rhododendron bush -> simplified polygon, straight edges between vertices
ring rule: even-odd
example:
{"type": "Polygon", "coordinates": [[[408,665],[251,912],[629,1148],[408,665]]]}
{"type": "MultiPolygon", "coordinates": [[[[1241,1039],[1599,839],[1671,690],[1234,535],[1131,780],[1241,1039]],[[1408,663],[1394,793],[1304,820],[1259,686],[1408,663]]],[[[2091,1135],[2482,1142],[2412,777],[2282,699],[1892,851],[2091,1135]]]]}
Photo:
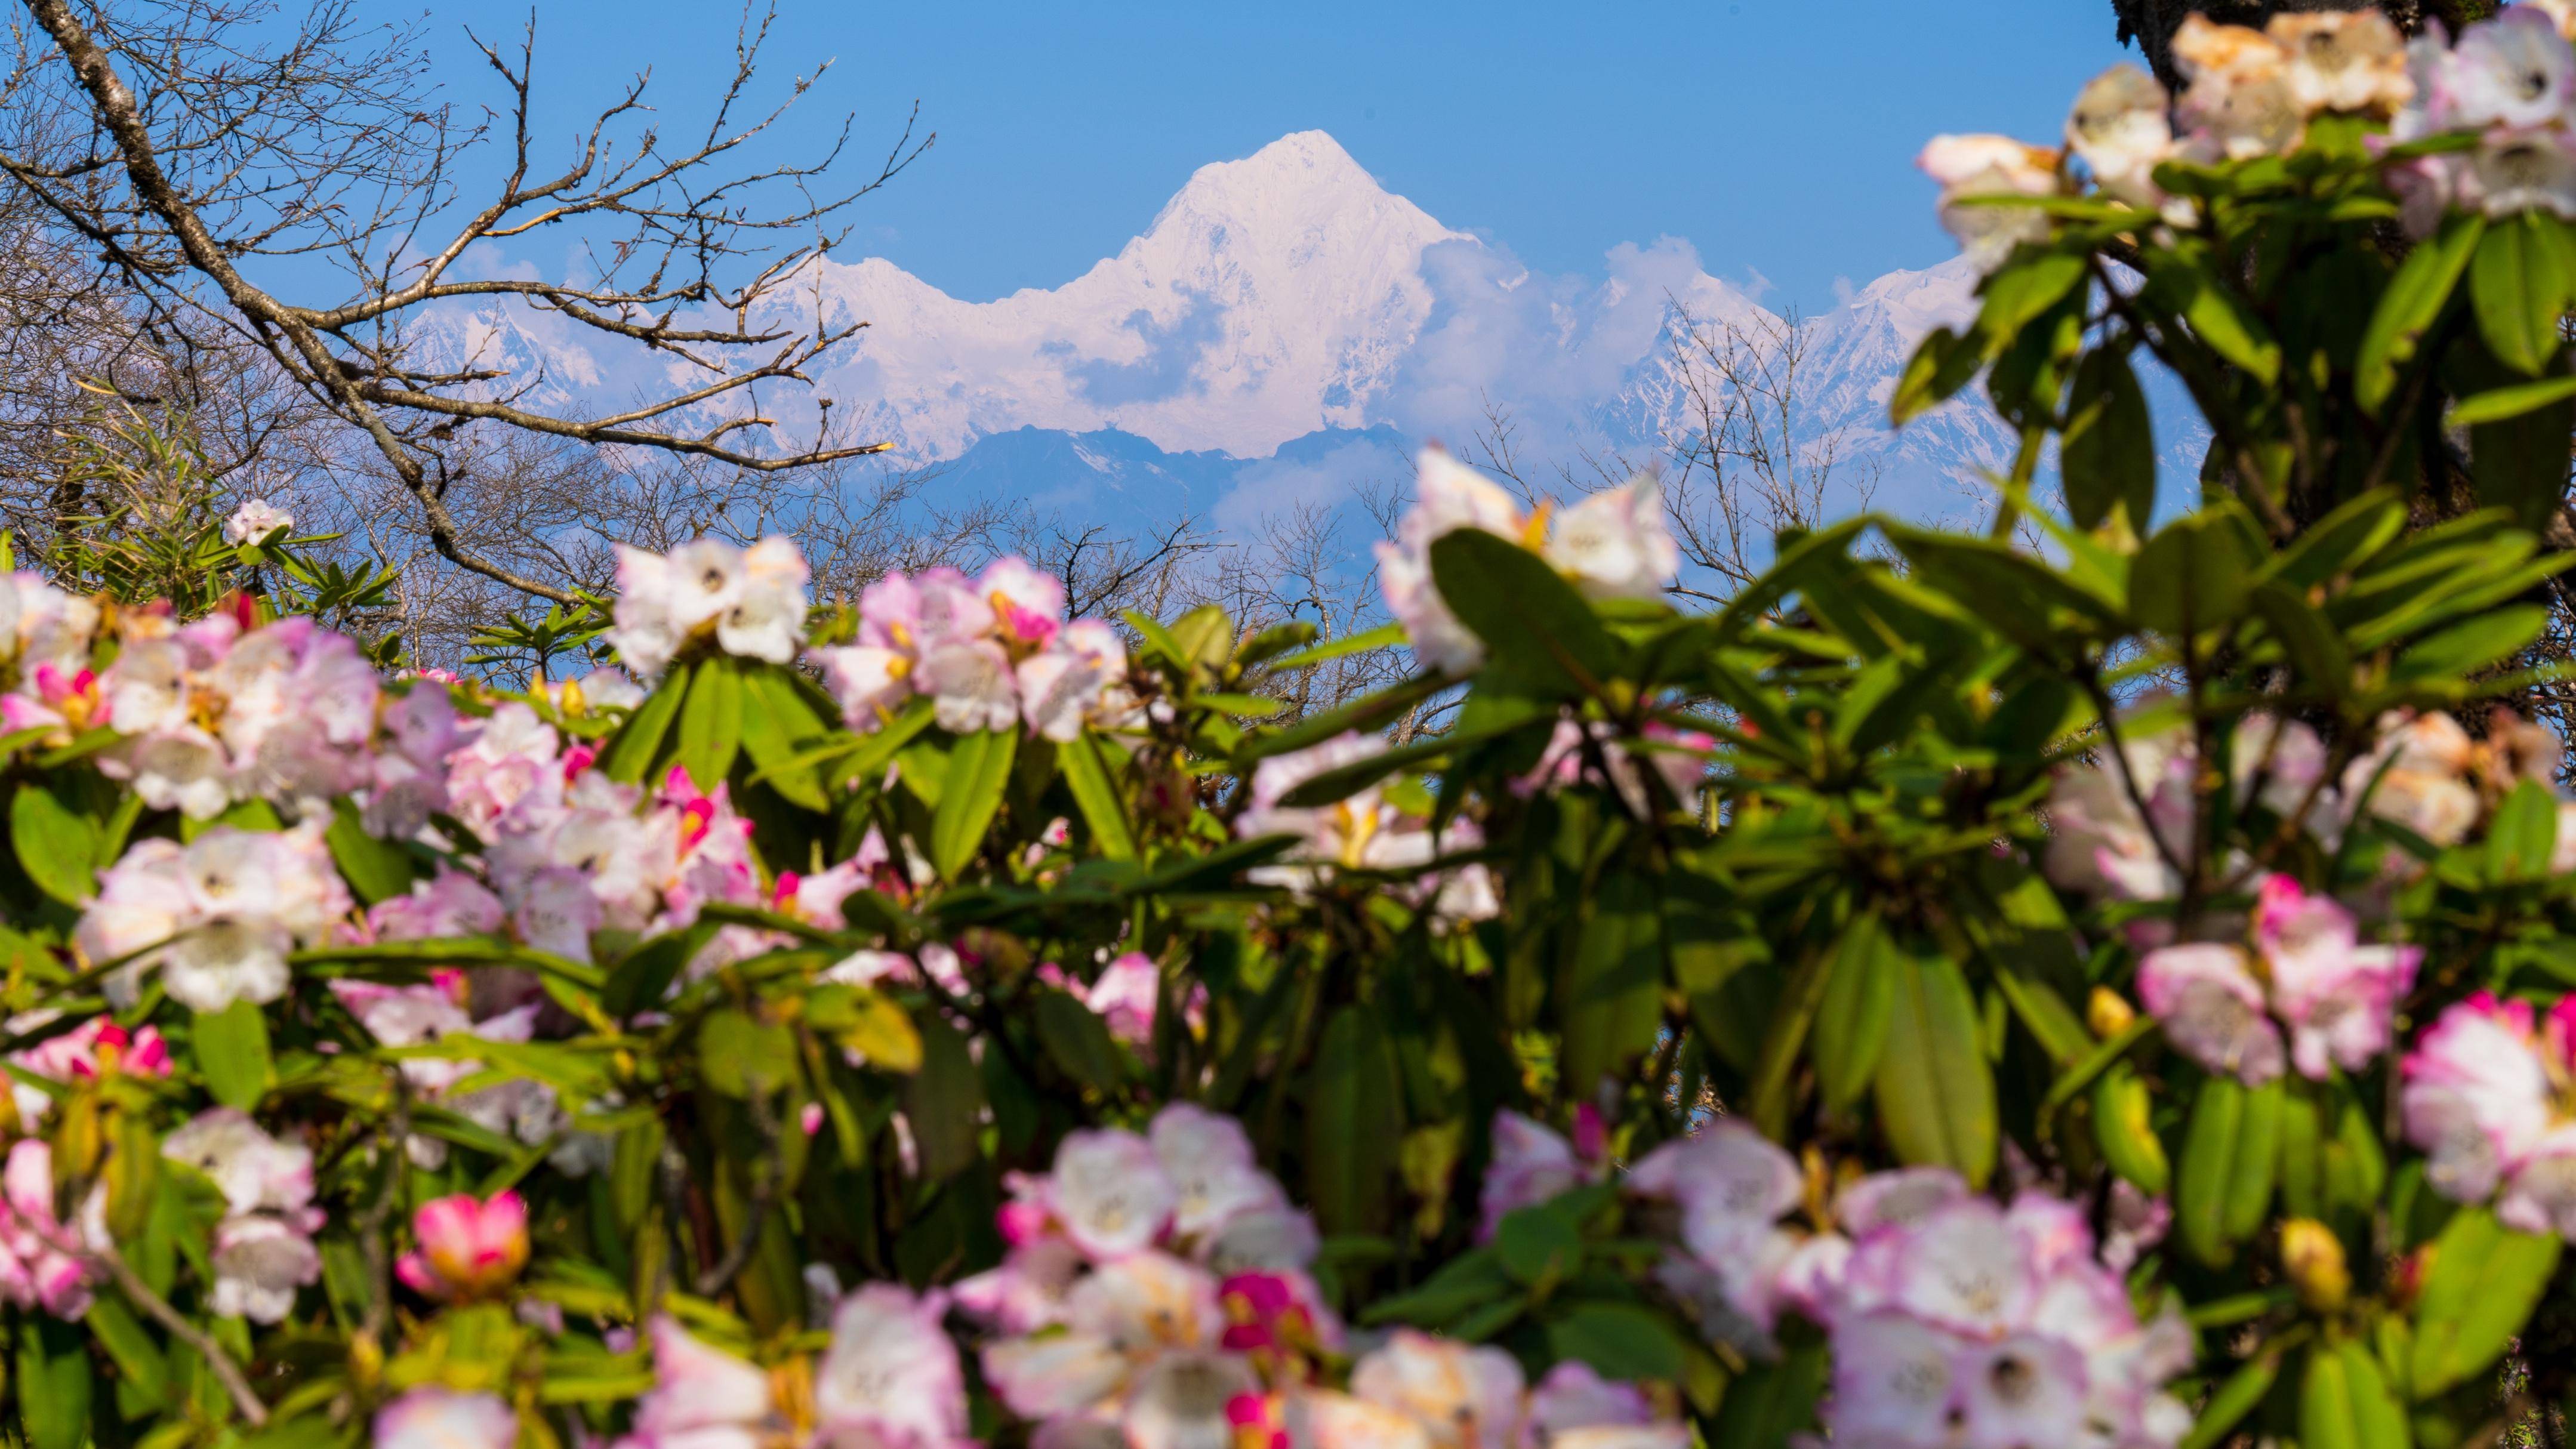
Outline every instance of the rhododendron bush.
{"type": "Polygon", "coordinates": [[[1668,604],[1679,562],[1652,479],[1538,507],[1434,450],[1380,562],[1389,629],[1320,644],[1306,625],[1069,617],[1061,583],[1021,561],[883,577],[853,603],[817,607],[792,539],[623,553],[615,597],[541,627],[598,655],[575,679],[469,680],[402,671],[317,618],[368,581],[315,575],[264,504],[186,543],[209,581],[153,604],[76,568],[0,580],[0,721],[10,842],[0,874],[0,1325],[10,1430],[31,1449],[180,1444],[1110,1449],[1665,1449],[1826,1442],[1876,1449],[2208,1449],[2241,1436],[2333,1449],[2449,1449],[2544,1420],[2576,1371],[2576,1296],[2558,1270],[2576,1216],[2576,824],[2562,742],[2508,707],[2536,675],[2576,394],[2558,318],[2576,291],[2576,62],[2554,9],[2518,6],[2460,35],[2402,39],[2371,13],[2182,31],[2183,97],[2122,69],[2082,89],[2063,150],[1946,136],[1925,152],[1946,218],[1987,272],[1974,324],[1930,337],[1895,397],[1901,415],[1978,386],[2027,439],[1986,537],[1870,517],[1780,538],[1770,574],[1713,613],[1668,604]],[[2196,501],[2161,495],[2140,350],[2186,385],[2214,437],[2196,501]],[[1295,719],[1263,688],[1341,651],[1409,647],[1404,684],[1295,719]]]}

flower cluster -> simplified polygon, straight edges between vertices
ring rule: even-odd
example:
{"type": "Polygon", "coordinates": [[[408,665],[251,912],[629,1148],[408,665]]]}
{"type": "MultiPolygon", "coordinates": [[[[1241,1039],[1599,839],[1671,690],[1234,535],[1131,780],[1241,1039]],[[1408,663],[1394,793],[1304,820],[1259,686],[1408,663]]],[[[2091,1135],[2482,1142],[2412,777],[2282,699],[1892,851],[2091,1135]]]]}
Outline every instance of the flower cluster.
{"type": "Polygon", "coordinates": [[[699,539],[664,556],[622,545],[617,548],[619,595],[607,639],[638,679],[656,680],[685,646],[707,637],[724,653],[779,663],[792,661],[803,639],[809,571],[793,540],[773,535],[745,550],[718,539],[699,539]]]}
{"type": "Polygon", "coordinates": [[[165,615],[136,611],[119,614],[121,644],[113,662],[97,677],[98,700],[85,722],[112,725],[125,740],[100,761],[103,772],[128,780],[147,805],[209,820],[235,801],[263,798],[305,814],[368,782],[379,685],[373,668],[350,639],[298,616],[251,628],[245,608],[173,626],[165,615]]]}
{"type": "Polygon", "coordinates": [[[1141,1134],[1113,1128],[1067,1134],[1047,1175],[1011,1178],[1013,1198],[999,1214],[1009,1252],[1002,1266],[958,1284],[955,1299],[968,1314],[1002,1334],[982,1352],[985,1377],[1014,1412],[1067,1432],[1085,1422],[1123,1427],[1132,1442],[1172,1442],[1158,1436],[1188,1430],[1183,1418],[1221,1439],[1227,1401],[1256,1389],[1259,1327],[1293,1311],[1296,1341],[1337,1345],[1340,1332],[1304,1272],[1320,1245],[1313,1223],[1258,1164],[1250,1140],[1234,1120],[1178,1102],[1164,1108],[1141,1134]],[[1274,1311],[1244,1318],[1261,1303],[1274,1311]]]}
{"type": "Polygon", "coordinates": [[[1238,1398],[1232,1412],[1239,1425],[1267,1431],[1237,1437],[1263,1449],[1310,1443],[1317,1449],[1544,1449],[1550,1445],[1594,1446],[1598,1449],[1684,1449],[1693,1442],[1692,1429],[1654,1396],[1636,1385],[1606,1380],[1578,1359],[1558,1363],[1532,1388],[1512,1355],[1497,1347],[1473,1345],[1401,1328],[1354,1364],[1346,1391],[1313,1386],[1267,1398],[1238,1398]]]}
{"type": "Polygon", "coordinates": [[[1112,627],[1096,619],[1065,621],[1065,592],[1059,581],[1016,558],[1005,558],[971,579],[956,570],[938,567],[917,575],[889,574],[863,591],[855,644],[815,651],[827,683],[852,729],[874,730],[912,697],[929,698],[939,727],[954,732],[1019,728],[1061,742],[1072,740],[1086,724],[1112,729],[1130,722],[1136,713],[1124,643],[1112,627]]]}
{"type": "Polygon", "coordinates": [[[0,728],[12,734],[34,728],[67,733],[104,722],[96,675],[91,670],[91,653],[102,613],[96,601],[64,593],[30,572],[0,574],[0,677],[9,687],[0,697],[0,728]]]}
{"type": "Polygon", "coordinates": [[[294,517],[263,498],[249,498],[238,506],[224,524],[223,535],[227,541],[237,545],[260,544],[283,531],[293,529],[294,517]]]}
{"type": "Polygon", "coordinates": [[[1442,857],[1479,849],[1484,838],[1473,821],[1461,818],[1435,828],[1425,803],[1408,803],[1385,784],[1373,784],[1327,806],[1307,807],[1284,804],[1286,797],[1307,781],[1385,752],[1388,746],[1382,737],[1349,732],[1306,749],[1265,758],[1253,772],[1246,811],[1236,820],[1238,836],[1292,835],[1300,840],[1285,862],[1255,869],[1251,879],[1304,892],[1346,870],[1421,874],[1419,894],[1441,921],[1453,922],[1487,919],[1501,910],[1489,871],[1475,861],[1432,872],[1431,867],[1442,857]]]}
{"type": "MultiPolygon", "coordinates": [[[[2239,809],[2255,805],[2331,850],[2360,817],[2398,828],[2433,848],[2464,841],[2503,797],[2524,781],[2552,785],[2562,756],[2561,743],[2550,732],[2499,709],[2490,720],[2487,740],[2477,742],[2450,715],[2393,712],[2380,718],[2369,744],[2334,773],[2335,758],[2307,725],[2251,715],[2234,730],[2227,750],[2233,798],[2239,809]]],[[[2156,719],[2163,707],[2152,700],[2125,715],[2116,753],[2105,748],[2097,760],[2060,767],[2046,808],[2051,828],[2042,863],[2057,885],[2105,900],[2167,901],[2180,893],[2200,806],[2196,790],[2204,769],[2192,733],[2178,716],[2140,729],[2140,719],[2156,719]]],[[[2557,870],[2576,868],[2576,828],[2563,829],[2557,870]]],[[[2561,821],[2576,827],[2576,801],[2560,802],[2561,821]]]]}
{"type": "MultiPolygon", "coordinates": [[[[1806,1178],[1788,1152],[1737,1120],[1722,1118],[1638,1158],[1620,1184],[1651,1224],[1662,1223],[1671,1243],[1652,1277],[1675,1301],[1694,1308],[1707,1334],[1755,1355],[1773,1352],[1781,1315],[1791,1312],[1827,1330],[1834,1348],[1835,1384],[1827,1425],[1835,1442],[1904,1449],[2079,1443],[2134,1449],[2172,1445],[2191,1424],[2190,1410],[2161,1387],[2193,1363],[2192,1336],[2175,1312],[2142,1319],[2079,1206],[2035,1189],[1999,1205],[1944,1168],[1913,1168],[1858,1177],[1833,1196],[1829,1222],[1810,1232],[1783,1220],[1808,1200],[1806,1178]]],[[[1579,1121],[1574,1144],[1526,1120],[1512,1124],[1513,1151],[1488,1172],[1507,1175],[1506,1203],[1530,1201],[1603,1173],[1592,1127],[1579,1121]]]]}
{"type": "Polygon", "coordinates": [[[2330,897],[2309,894],[2290,876],[2273,873],[2261,881],[2252,922],[2252,949],[2230,942],[2185,943],[2152,950],[2139,962],[2138,993],[2176,1047],[2213,1072],[2230,1073],[2251,1086],[2280,1076],[2284,1068],[2283,1028],[2288,1032],[2287,1060],[2302,1076],[2323,1081],[2334,1066],[2357,1072],[2390,1047],[2393,1010],[2411,987],[2423,953],[2412,945],[2361,945],[2354,915],[2330,897]]]}
{"type": "Polygon", "coordinates": [[[2532,1003],[2480,992],[2445,1009],[2402,1063],[2401,1111],[2407,1139],[2427,1154],[2426,1179],[2445,1197],[2474,1204],[2494,1199],[2499,1219],[2520,1231],[2559,1234],[2576,1242],[2576,996],[2563,997],[2536,1020],[2532,1003]]]}
{"type": "Polygon", "coordinates": [[[170,998],[204,1013],[221,1010],[238,1000],[262,1005],[280,998],[289,987],[289,952],[327,939],[354,908],[316,821],[285,831],[245,831],[222,825],[206,830],[185,846],[163,837],[139,841],[100,877],[99,894],[82,916],[75,936],[82,951],[96,964],[119,963],[104,984],[110,1000],[124,1007],[139,999],[144,976],[156,969],[170,998]]]}
{"type": "Polygon", "coordinates": [[[1376,545],[1385,602],[1406,631],[1417,659],[1426,667],[1454,675],[1473,671],[1485,658],[1484,644],[1453,614],[1431,577],[1430,548],[1438,539],[1460,529],[1480,530],[1530,547],[1590,598],[1659,600],[1678,577],[1681,554],[1666,525],[1660,488],[1650,476],[1592,495],[1560,514],[1546,503],[1528,511],[1504,488],[1435,447],[1420,454],[1414,502],[1399,524],[1396,540],[1376,545]]]}
{"type": "MultiPolygon", "coordinates": [[[[968,1444],[963,1368],[957,1349],[942,1327],[946,1298],[936,1291],[917,1295],[896,1284],[871,1284],[841,1299],[830,1314],[830,1342],[818,1363],[791,1362],[769,1371],[692,1335],[674,1318],[658,1317],[649,1326],[657,1386],[637,1403],[632,1434],[619,1442],[620,1449],[766,1449],[779,1444],[854,1449],[961,1449],[968,1444]]],[[[506,1435],[458,1441],[499,1449],[511,1441],[506,1435]]]]}
{"type": "Polygon", "coordinates": [[[307,1147],[274,1139],[245,1113],[230,1107],[207,1110],[162,1142],[163,1157],[203,1173],[223,1195],[227,1212],[215,1232],[212,1261],[217,1276],[213,1296],[215,1311],[271,1324],[282,1320],[292,1308],[297,1291],[320,1280],[321,1257],[312,1240],[325,1218],[314,1202],[313,1159],[307,1147]]]}
{"type": "Polygon", "coordinates": [[[1630,1190],[1674,1200],[1683,1212],[1683,1242],[1698,1262],[1721,1273],[1741,1310],[1760,1324],[1791,1308],[1825,1326],[1835,1339],[1837,1376],[1831,1427],[1839,1439],[1930,1448],[1964,1425],[1970,1443],[2094,1442],[2169,1445],[2188,1424],[2188,1411],[2157,1387],[2190,1364],[2190,1340],[2176,1317],[2141,1321],[2117,1276],[2100,1263],[2080,1208],[2037,1191],[2023,1192],[2008,1208],[1970,1192],[1956,1176],[1940,1169],[1913,1169],[1865,1176],[1836,1194],[1831,1228],[1803,1237],[1773,1221],[1799,1198],[1799,1175],[1784,1151],[1741,1131],[1669,1146],[1637,1165],[1630,1190]]]}
{"type": "Polygon", "coordinates": [[[31,1137],[13,1143],[0,1170],[0,1300],[70,1320],[85,1315],[92,1299],[94,1273],[84,1254],[108,1243],[103,1189],[94,1188],[71,1222],[58,1212],[53,1150],[44,1139],[31,1137]]]}
{"type": "Polygon", "coordinates": [[[2102,195],[2187,223],[2191,207],[2159,186],[2153,174],[2164,163],[2208,164],[2286,154],[2302,145],[2316,117],[2340,113],[2385,124],[2382,151],[2443,134],[2474,136],[2466,150],[2395,150],[2384,172],[2410,230],[2422,236],[2453,207],[2502,216],[2538,209],[2576,220],[2576,51],[2570,47],[2576,12],[2560,0],[2519,4],[2465,28],[2454,46],[2436,21],[2410,43],[2375,9],[2277,15],[2260,31],[2191,16],[2171,38],[2172,59],[2189,84],[2177,101],[2147,74],[2126,63],[2103,73],[2081,91],[2066,123],[2064,152],[1992,135],[1942,135],[1927,145],[1918,162],[1941,186],[1940,217],[1979,269],[1992,271],[2021,243],[2047,240],[2050,217],[2034,205],[1997,204],[1998,198],[2066,196],[2076,189],[2068,160],[2079,160],[2102,195]]]}

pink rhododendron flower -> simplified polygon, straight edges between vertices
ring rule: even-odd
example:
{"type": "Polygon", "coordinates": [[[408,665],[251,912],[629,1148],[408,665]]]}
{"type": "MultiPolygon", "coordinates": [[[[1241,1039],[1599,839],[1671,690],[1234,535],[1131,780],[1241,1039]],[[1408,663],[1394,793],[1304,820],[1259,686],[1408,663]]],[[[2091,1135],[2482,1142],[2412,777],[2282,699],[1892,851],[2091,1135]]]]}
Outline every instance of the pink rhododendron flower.
{"type": "Polygon", "coordinates": [[[489,1296],[513,1282],[528,1259],[529,1243],[526,1204],[515,1192],[504,1191],[485,1201],[466,1193],[432,1200],[417,1209],[412,1224],[419,1247],[396,1263],[396,1273],[407,1285],[430,1297],[464,1299],[489,1296]]]}
{"type": "Polygon", "coordinates": [[[56,1211],[52,1148],[43,1139],[24,1138],[12,1145],[0,1173],[0,1205],[5,1205],[5,1217],[0,1219],[0,1298],[24,1308],[39,1308],[53,1317],[75,1319],[84,1315],[92,1299],[91,1272],[78,1254],[94,1244],[104,1246],[103,1190],[95,1190],[82,1224],[66,1223],[56,1211]]]}
{"type": "Polygon", "coordinates": [[[2403,1063],[2400,1109],[2408,1140],[2427,1154],[2427,1179],[2444,1197],[2478,1203],[2503,1190],[2498,1213],[2525,1232],[2561,1231],[2576,1224],[2576,1173],[2567,1170],[2568,1122],[2576,1117],[2562,1085],[2570,1079],[2571,1041],[2576,1041],[2576,997],[2562,997],[2544,1022],[2536,1023],[2530,1004],[2480,992],[2444,1010],[2403,1063]]]}
{"type": "Polygon", "coordinates": [[[1505,1216],[1522,1207],[1543,1203],[1606,1172],[1599,1113],[1587,1103],[1578,1108],[1578,1135],[1590,1138],[1588,1152],[1537,1121],[1507,1109],[1496,1111],[1490,1130],[1491,1155],[1480,1191],[1477,1241],[1489,1241],[1505,1216]]]}
{"type": "Polygon", "coordinates": [[[2163,1023],[2167,1035],[2177,1048],[2212,1071],[2232,1074],[2252,1086],[2280,1076],[2284,1068],[2285,1052],[2279,1029],[2266,1014],[2264,994],[2242,949],[2225,943],[2170,946],[2149,953],[2140,963],[2136,985],[2146,1009],[2163,1023]]]}

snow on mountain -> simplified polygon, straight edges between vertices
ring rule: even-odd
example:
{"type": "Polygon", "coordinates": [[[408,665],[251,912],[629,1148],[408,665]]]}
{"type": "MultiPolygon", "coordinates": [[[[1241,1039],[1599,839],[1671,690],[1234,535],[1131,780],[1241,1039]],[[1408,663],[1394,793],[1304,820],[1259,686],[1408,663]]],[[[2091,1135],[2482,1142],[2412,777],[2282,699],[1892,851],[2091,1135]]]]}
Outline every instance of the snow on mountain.
{"type": "Polygon", "coordinates": [[[1171,451],[1214,449],[1254,457],[1321,428],[1366,426],[1396,365],[1433,306],[1420,266],[1425,248],[1460,238],[1411,203],[1382,189],[1326,133],[1290,134],[1246,159],[1201,167],[1135,241],[1055,290],[1027,289],[990,303],[960,302],[882,259],[820,265],[825,322],[870,324],[845,359],[818,380],[859,431],[897,439],[906,455],[952,457],[978,437],[1025,426],[1069,431],[1126,430],[1171,451]]]}
{"type": "MultiPolygon", "coordinates": [[[[1109,499],[1124,513],[1171,505],[1242,516],[1248,483],[1228,461],[1269,460],[1300,438],[1309,452],[1265,473],[1262,491],[1312,501],[1332,493],[1326,478],[1377,472],[1396,438],[1465,438],[1497,403],[1516,417],[1525,453],[1548,459],[1615,450],[1639,457],[1688,419],[1689,395],[1673,352],[1682,322],[1784,336],[1791,325],[1737,287],[1709,275],[1689,245],[1671,238],[1612,249],[1602,278],[1548,276],[1523,266],[1503,245],[1453,230],[1381,185],[1326,133],[1289,134],[1247,158],[1202,166],[1134,241],[1065,284],[978,303],[952,297],[882,258],[822,262],[751,322],[798,331],[866,323],[814,376],[838,434],[892,442],[901,463],[952,462],[958,478],[1079,509],[1109,499]]],[[[1832,441],[1842,457],[1882,479],[1882,505],[1940,513],[2010,459],[2011,434],[1972,399],[1888,433],[1885,405],[1910,350],[1928,329],[1973,315],[1975,272],[1958,260],[1877,278],[1831,311],[1799,321],[1801,442],[1832,441]]],[[[447,323],[436,351],[451,359],[544,366],[540,403],[561,395],[602,411],[701,377],[645,373],[550,319],[493,312],[447,323]]],[[[764,389],[759,401],[791,443],[813,438],[817,412],[795,389],[764,389]]]]}

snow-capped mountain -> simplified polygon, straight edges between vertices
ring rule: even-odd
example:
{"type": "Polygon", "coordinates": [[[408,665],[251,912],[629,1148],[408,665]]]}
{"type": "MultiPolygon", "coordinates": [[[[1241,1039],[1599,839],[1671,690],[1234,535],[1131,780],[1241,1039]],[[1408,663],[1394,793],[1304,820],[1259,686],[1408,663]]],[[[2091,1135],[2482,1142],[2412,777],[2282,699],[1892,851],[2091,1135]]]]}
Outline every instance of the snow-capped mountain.
{"type": "Polygon", "coordinates": [[[1363,427],[1375,420],[1397,366],[1434,306],[1421,263],[1426,247],[1468,240],[1377,185],[1329,135],[1306,131],[1273,143],[1246,160],[1203,166],[1135,241],[1065,285],[975,304],[950,297],[882,259],[820,264],[818,283],[827,325],[869,324],[847,358],[819,380],[860,431],[892,438],[912,457],[953,457],[978,438],[1025,426],[1079,432],[1115,427],[1169,450],[1264,456],[1291,439],[1329,427],[1363,427]]]}
{"type": "MultiPolygon", "coordinates": [[[[816,375],[813,395],[771,390],[758,399],[790,443],[814,437],[817,398],[830,400],[835,433],[891,442],[905,464],[950,463],[951,485],[1132,515],[1180,508],[1249,520],[1270,498],[1328,501],[1365,475],[1384,478],[1412,440],[1469,437],[1499,404],[1515,417],[1525,457],[1651,455],[1658,439],[1689,423],[1688,325],[1795,342],[1800,440],[1830,440],[1855,470],[1879,478],[1878,506],[1949,514],[2011,456],[2011,434],[1979,404],[1956,404],[1891,435],[1885,404],[1912,346],[1932,327],[1972,316],[1975,274],[1960,260],[1879,277],[1824,314],[1791,321],[1704,270],[1690,246],[1671,238],[1613,249],[1601,278],[1556,277],[1529,270],[1501,242],[1456,231],[1378,184],[1330,135],[1309,130],[1196,172],[1136,239],[1068,283],[979,303],[956,299],[881,258],[821,262],[752,322],[796,330],[866,324],[816,375]]],[[[638,372],[544,318],[488,316],[449,330],[447,349],[491,361],[542,360],[550,388],[605,408],[660,387],[703,380],[638,372]]]]}

